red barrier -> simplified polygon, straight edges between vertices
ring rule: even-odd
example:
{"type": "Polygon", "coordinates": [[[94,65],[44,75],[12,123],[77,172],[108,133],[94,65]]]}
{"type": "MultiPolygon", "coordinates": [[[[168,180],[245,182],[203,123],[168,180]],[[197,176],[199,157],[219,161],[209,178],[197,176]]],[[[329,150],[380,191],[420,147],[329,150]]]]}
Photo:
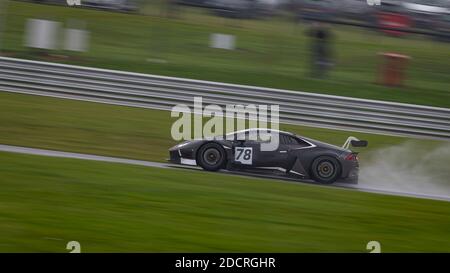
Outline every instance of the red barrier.
{"type": "Polygon", "coordinates": [[[404,81],[406,68],[409,60],[412,59],[408,56],[394,53],[379,53],[379,55],[383,57],[383,61],[380,67],[379,79],[379,83],[388,86],[402,86],[404,81]]]}

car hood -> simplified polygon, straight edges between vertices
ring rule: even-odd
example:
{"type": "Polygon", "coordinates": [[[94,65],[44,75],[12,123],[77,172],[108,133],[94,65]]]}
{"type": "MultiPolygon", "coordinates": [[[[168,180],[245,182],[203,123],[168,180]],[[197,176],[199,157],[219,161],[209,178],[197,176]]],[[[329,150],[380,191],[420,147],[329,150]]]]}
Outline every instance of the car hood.
{"type": "Polygon", "coordinates": [[[169,149],[170,151],[173,150],[177,150],[181,148],[188,148],[196,145],[202,142],[204,142],[204,140],[200,139],[193,139],[195,140],[190,140],[184,141],[180,143],[177,144],[169,149]]]}

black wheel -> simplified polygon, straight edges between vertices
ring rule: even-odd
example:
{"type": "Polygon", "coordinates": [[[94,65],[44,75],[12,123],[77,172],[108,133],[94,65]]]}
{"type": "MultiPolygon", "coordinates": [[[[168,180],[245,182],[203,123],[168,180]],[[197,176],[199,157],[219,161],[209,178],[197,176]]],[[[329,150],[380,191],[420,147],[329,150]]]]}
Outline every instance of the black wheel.
{"type": "Polygon", "coordinates": [[[320,156],[313,161],[311,168],[311,173],[314,180],[321,183],[326,184],[330,184],[336,181],[339,177],[341,172],[341,168],[339,162],[335,158],[328,156],[320,156]]]}
{"type": "Polygon", "coordinates": [[[215,143],[207,143],[200,148],[197,154],[197,163],[204,169],[210,171],[217,171],[225,165],[226,161],[226,154],[224,149],[219,144],[215,143]]]}

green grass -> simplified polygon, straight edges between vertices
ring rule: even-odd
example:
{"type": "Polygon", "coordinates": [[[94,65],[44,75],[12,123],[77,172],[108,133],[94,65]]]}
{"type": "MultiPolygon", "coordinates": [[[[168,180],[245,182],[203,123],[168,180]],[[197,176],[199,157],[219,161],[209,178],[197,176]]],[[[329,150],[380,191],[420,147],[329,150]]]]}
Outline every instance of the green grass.
{"type": "MultiPolygon", "coordinates": [[[[0,143],[5,144],[26,146],[68,151],[159,161],[165,161],[168,156],[168,148],[174,145],[170,132],[172,124],[176,119],[169,116],[171,112],[102,104],[28,95],[0,92],[0,143]]],[[[369,141],[369,147],[363,149],[361,154],[362,160],[372,151],[380,148],[395,145],[412,140],[407,138],[323,129],[282,124],[279,128],[295,133],[338,145],[342,145],[348,136],[352,135],[369,141]]],[[[422,147],[440,145],[440,141],[431,141],[415,140],[416,144],[422,147]]]]}
{"type": "MultiPolygon", "coordinates": [[[[387,100],[446,107],[450,107],[450,79],[449,44],[434,42],[425,37],[412,35],[405,38],[388,37],[371,31],[352,27],[333,26],[335,37],[336,66],[328,79],[322,80],[309,78],[309,42],[305,35],[306,28],[302,25],[295,25],[286,19],[278,18],[263,20],[232,20],[212,16],[200,9],[184,9],[178,18],[159,17],[159,11],[153,7],[145,10],[151,11],[149,15],[135,15],[56,6],[9,1],[9,6],[5,32],[2,38],[2,47],[9,56],[22,57],[35,59],[39,57],[23,46],[25,24],[27,18],[41,18],[59,21],[66,27],[71,20],[80,20],[85,22],[91,34],[91,43],[88,53],[78,54],[72,58],[46,57],[40,59],[84,65],[165,75],[281,88],[356,97],[387,100]],[[412,60],[408,68],[406,88],[390,88],[374,84],[377,77],[377,68],[380,61],[377,53],[392,51],[412,56],[412,60]],[[238,50],[227,51],[208,48],[209,34],[216,33],[236,34],[238,50]],[[148,59],[164,59],[167,63],[148,62],[148,59]]],[[[55,54],[67,55],[67,52],[56,51],[55,54]]]]}
{"type": "Polygon", "coordinates": [[[194,171],[169,170],[127,165],[4,153],[0,153],[0,252],[68,252],[65,248],[68,241],[80,241],[82,252],[321,252],[366,252],[366,243],[373,240],[380,241],[382,252],[447,252],[450,248],[450,206],[448,202],[380,195],[340,189],[216,174],[194,171]]]}

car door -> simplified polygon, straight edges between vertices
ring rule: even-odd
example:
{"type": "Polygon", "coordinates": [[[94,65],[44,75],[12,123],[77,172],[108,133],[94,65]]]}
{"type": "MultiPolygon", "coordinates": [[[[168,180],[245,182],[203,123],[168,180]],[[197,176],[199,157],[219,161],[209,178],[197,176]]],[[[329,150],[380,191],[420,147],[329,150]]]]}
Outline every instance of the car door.
{"type": "MultiPolygon", "coordinates": [[[[282,168],[286,169],[289,153],[290,148],[287,142],[285,135],[277,132],[269,132],[262,130],[258,132],[257,140],[255,140],[255,136],[250,132],[249,139],[245,141],[245,143],[243,146],[247,147],[251,152],[247,150],[242,153],[247,154],[251,153],[252,157],[252,167],[273,167],[282,168]],[[270,145],[271,141],[277,145],[271,149],[267,149],[270,145]],[[274,140],[274,136],[278,139],[278,141],[274,140]]],[[[239,158],[238,154],[235,158],[239,158]]]]}
{"type": "Polygon", "coordinates": [[[259,156],[260,150],[260,146],[258,142],[252,139],[251,134],[253,133],[250,131],[245,131],[234,134],[232,150],[233,159],[233,163],[245,167],[255,167],[260,165],[259,160],[262,158],[259,156]]]}
{"type": "Polygon", "coordinates": [[[261,145],[265,142],[267,142],[267,136],[259,136],[265,132],[260,132],[255,130],[245,131],[245,135],[237,135],[236,139],[233,143],[233,158],[235,164],[243,165],[249,167],[264,167],[273,166],[276,160],[276,156],[279,151],[264,151],[264,149],[261,149],[261,145]]]}
{"type": "Polygon", "coordinates": [[[268,131],[264,129],[258,132],[259,139],[258,141],[259,149],[257,149],[258,153],[255,155],[258,157],[256,162],[257,166],[262,167],[276,167],[285,169],[286,161],[288,157],[288,153],[289,147],[287,147],[284,138],[284,134],[280,133],[277,131],[268,131]]]}
{"type": "Polygon", "coordinates": [[[291,148],[289,144],[289,140],[287,135],[280,132],[279,137],[279,143],[278,148],[274,151],[272,152],[273,154],[271,161],[271,165],[275,167],[279,167],[285,169],[289,166],[288,161],[289,156],[289,152],[291,148]]]}

